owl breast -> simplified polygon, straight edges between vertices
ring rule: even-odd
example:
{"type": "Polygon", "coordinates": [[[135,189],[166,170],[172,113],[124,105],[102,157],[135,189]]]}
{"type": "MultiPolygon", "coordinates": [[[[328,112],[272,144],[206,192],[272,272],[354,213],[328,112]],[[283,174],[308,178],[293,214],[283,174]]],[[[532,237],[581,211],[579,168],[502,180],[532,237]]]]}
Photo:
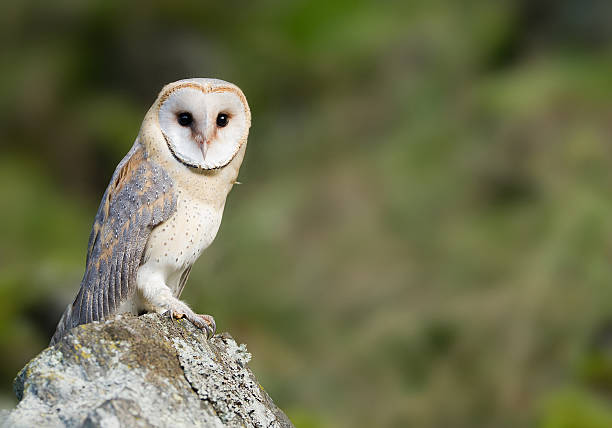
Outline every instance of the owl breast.
{"type": "Polygon", "coordinates": [[[166,284],[178,298],[178,288],[181,276],[185,270],[193,264],[201,254],[213,241],[218,231],[221,222],[223,211],[223,206],[207,203],[199,199],[193,198],[184,192],[179,192],[177,203],[177,210],[171,218],[153,230],[146,247],[144,260],[148,268],[156,270],[164,276],[166,284]]]}

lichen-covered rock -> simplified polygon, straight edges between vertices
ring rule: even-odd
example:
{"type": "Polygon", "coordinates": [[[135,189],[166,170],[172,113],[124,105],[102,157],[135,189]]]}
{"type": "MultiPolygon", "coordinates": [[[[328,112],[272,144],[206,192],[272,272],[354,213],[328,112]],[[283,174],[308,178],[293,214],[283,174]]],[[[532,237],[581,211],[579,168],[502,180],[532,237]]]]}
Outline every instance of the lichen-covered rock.
{"type": "Polygon", "coordinates": [[[87,324],[75,328],[53,347],[46,349],[24,367],[15,380],[15,391],[21,403],[9,413],[0,414],[1,426],[14,427],[44,426],[49,427],[181,427],[185,426],[236,427],[292,427],[290,421],[274,404],[246,366],[251,357],[243,344],[239,346],[228,334],[220,334],[207,342],[205,334],[186,321],[174,321],[159,315],[150,314],[137,317],[125,315],[104,322],[87,324]]]}

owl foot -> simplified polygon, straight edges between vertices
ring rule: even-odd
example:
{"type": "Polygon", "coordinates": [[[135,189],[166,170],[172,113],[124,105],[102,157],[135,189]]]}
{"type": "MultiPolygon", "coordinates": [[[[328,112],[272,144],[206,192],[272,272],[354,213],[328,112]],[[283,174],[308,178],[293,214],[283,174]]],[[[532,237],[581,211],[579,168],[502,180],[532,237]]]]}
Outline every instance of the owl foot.
{"type": "Polygon", "coordinates": [[[208,337],[208,333],[206,338],[211,338],[215,335],[216,331],[216,323],[214,319],[211,315],[203,314],[196,314],[196,317],[204,322],[206,326],[207,332],[210,331],[210,337],[208,337]]]}
{"type": "Polygon", "coordinates": [[[207,339],[212,338],[216,332],[216,324],[213,317],[209,315],[203,314],[188,313],[184,313],[173,310],[169,312],[171,312],[172,318],[176,319],[180,319],[185,318],[191,322],[195,326],[206,331],[207,339]]]}

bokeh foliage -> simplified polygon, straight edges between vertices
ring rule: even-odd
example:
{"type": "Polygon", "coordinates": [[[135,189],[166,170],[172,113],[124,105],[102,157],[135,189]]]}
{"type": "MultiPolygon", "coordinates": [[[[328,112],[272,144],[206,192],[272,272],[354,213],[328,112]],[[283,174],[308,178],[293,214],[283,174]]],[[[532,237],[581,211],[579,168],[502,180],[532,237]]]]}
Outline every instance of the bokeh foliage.
{"type": "Polygon", "coordinates": [[[195,266],[184,296],[198,311],[214,314],[219,326],[247,344],[255,356],[251,366],[273,398],[300,427],[372,426],[465,427],[603,427],[612,425],[612,266],[612,145],[612,3],[602,0],[442,1],[306,1],[208,2],[191,0],[135,2],[61,0],[55,2],[25,1],[0,4],[0,122],[2,149],[0,160],[0,374],[4,403],[11,405],[11,381],[17,370],[45,346],[64,307],[77,291],[93,215],[116,164],[130,147],[146,110],[163,84],[188,76],[214,76],[237,83],[247,94],[254,118],[241,182],[230,195],[218,239],[195,266]]]}

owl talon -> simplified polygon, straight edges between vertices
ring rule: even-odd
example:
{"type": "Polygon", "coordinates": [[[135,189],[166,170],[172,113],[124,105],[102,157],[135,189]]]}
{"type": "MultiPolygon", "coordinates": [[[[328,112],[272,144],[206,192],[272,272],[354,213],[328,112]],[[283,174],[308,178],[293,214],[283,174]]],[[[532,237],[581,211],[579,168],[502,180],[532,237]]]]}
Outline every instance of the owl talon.
{"type": "Polygon", "coordinates": [[[216,323],[213,317],[209,315],[203,314],[202,315],[193,313],[193,312],[187,308],[188,312],[182,310],[168,309],[161,314],[164,316],[168,316],[172,320],[186,319],[199,329],[206,331],[207,340],[213,337],[216,332],[216,323]]]}
{"type": "Polygon", "coordinates": [[[203,314],[198,314],[197,317],[204,321],[206,330],[207,332],[207,339],[209,339],[213,337],[216,332],[216,323],[213,317],[209,315],[203,314]]]}
{"type": "Polygon", "coordinates": [[[209,315],[204,315],[194,314],[193,317],[187,315],[187,318],[192,324],[201,329],[206,331],[207,340],[213,337],[216,332],[216,324],[213,317],[209,315]]]}

